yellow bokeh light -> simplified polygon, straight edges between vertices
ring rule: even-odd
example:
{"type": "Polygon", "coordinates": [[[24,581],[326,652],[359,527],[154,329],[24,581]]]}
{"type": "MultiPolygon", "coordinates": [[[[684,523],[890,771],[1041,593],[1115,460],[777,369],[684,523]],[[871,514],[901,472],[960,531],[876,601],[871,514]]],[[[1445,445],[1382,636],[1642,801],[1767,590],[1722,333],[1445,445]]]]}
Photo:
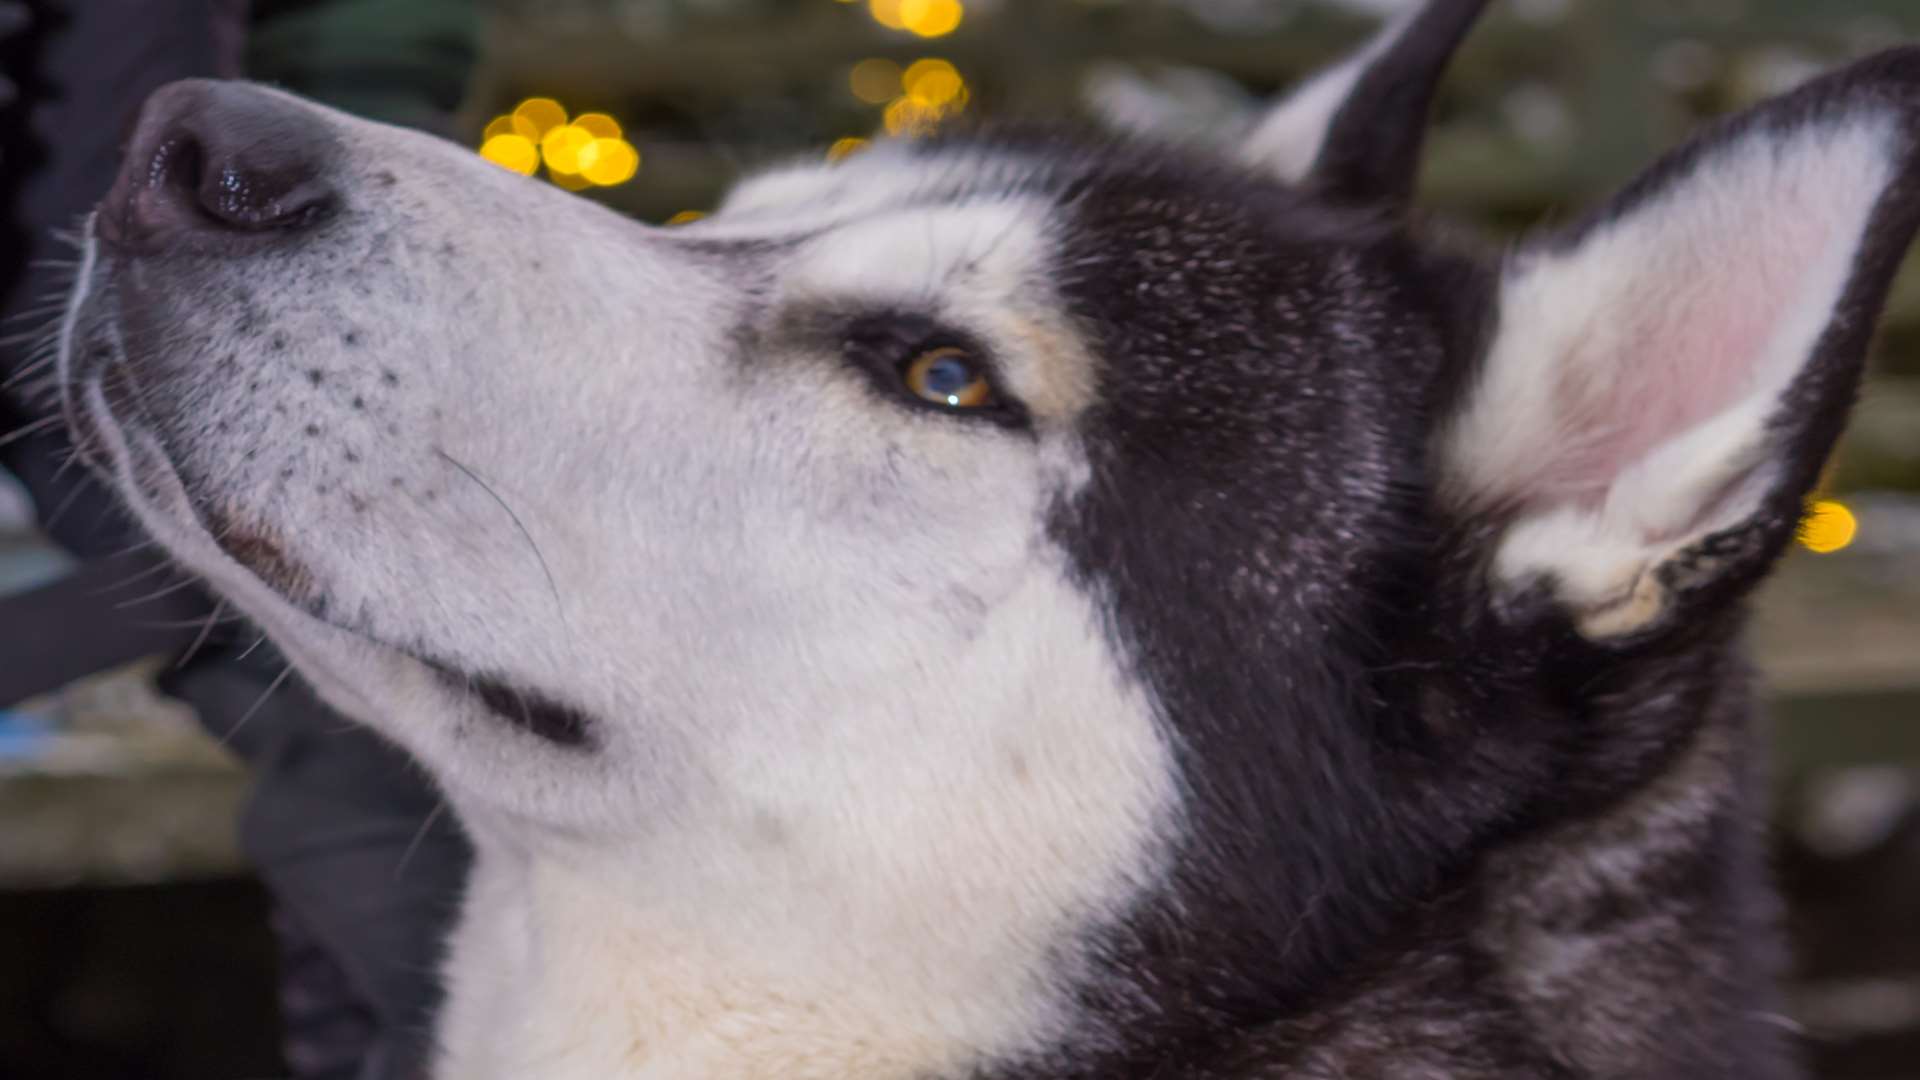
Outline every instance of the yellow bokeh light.
{"type": "Polygon", "coordinates": [[[614,186],[631,180],[642,166],[639,151],[624,138],[621,124],[607,113],[585,113],[569,122],[567,110],[554,98],[537,97],[520,102],[511,114],[495,118],[485,126],[480,154],[488,160],[523,175],[533,175],[544,161],[550,181],[568,191],[580,191],[591,186],[614,186]]]}
{"type": "Polygon", "coordinates": [[[891,60],[880,58],[870,58],[855,64],[849,74],[849,83],[851,91],[856,98],[869,104],[880,105],[889,102],[899,94],[903,85],[903,74],[899,65],[891,60]]]}
{"type": "Polygon", "coordinates": [[[958,102],[965,91],[965,82],[953,64],[943,59],[928,58],[917,61],[909,66],[901,76],[900,84],[907,94],[923,103],[938,108],[958,102]]]}
{"type": "Polygon", "coordinates": [[[929,38],[942,36],[951,33],[959,27],[964,17],[964,5],[958,0],[901,0],[898,15],[904,27],[919,36],[929,38]]]}
{"type": "Polygon", "coordinates": [[[488,123],[483,131],[482,142],[500,135],[514,134],[537,144],[543,132],[533,122],[522,116],[516,114],[497,117],[488,123]]]}
{"type": "Polygon", "coordinates": [[[613,186],[629,181],[638,171],[642,162],[636,148],[621,138],[598,138],[579,154],[582,175],[594,184],[602,186],[613,186]]]}
{"type": "Polygon", "coordinates": [[[490,136],[482,145],[479,152],[488,161],[522,175],[532,175],[538,168],[541,157],[540,151],[532,141],[519,134],[509,132],[490,136]]]}
{"type": "Polygon", "coordinates": [[[838,140],[829,147],[826,155],[829,161],[840,161],[866,148],[869,144],[869,139],[858,137],[846,137],[838,140]]]}
{"type": "Polygon", "coordinates": [[[875,20],[890,29],[901,30],[907,29],[907,25],[902,16],[902,10],[907,0],[869,0],[869,12],[875,20]]]}
{"type": "Polygon", "coordinates": [[[623,135],[621,125],[609,115],[602,113],[585,113],[573,119],[573,125],[582,128],[598,139],[620,139],[623,135]]]}
{"type": "Polygon", "coordinates": [[[930,106],[913,97],[903,96],[888,106],[883,117],[885,129],[890,135],[910,137],[928,133],[936,127],[942,115],[941,110],[930,106]]]}
{"type": "Polygon", "coordinates": [[[587,164],[582,161],[583,151],[590,155],[596,139],[590,132],[572,125],[564,125],[549,130],[542,139],[540,145],[541,154],[549,170],[556,175],[579,175],[587,164]]]}
{"type": "Polygon", "coordinates": [[[1845,505],[1835,501],[1823,500],[1812,504],[1801,524],[1800,537],[1802,544],[1810,550],[1821,554],[1837,552],[1849,546],[1858,534],[1858,520],[1845,505]]]}
{"type": "Polygon", "coordinates": [[[688,224],[703,219],[708,216],[707,212],[698,210],[685,210],[675,214],[664,223],[669,226],[678,226],[688,224]]]}
{"type": "Polygon", "coordinates": [[[521,134],[535,141],[543,140],[552,130],[567,124],[568,113],[555,99],[540,97],[523,101],[515,109],[512,115],[526,124],[529,128],[520,130],[521,134]]]}

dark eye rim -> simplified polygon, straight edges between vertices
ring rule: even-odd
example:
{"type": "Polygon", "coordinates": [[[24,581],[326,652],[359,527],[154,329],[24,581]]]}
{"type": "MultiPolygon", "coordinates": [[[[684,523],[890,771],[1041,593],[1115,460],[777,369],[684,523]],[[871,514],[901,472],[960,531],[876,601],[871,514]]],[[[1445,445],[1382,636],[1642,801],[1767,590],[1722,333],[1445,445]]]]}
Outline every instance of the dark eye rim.
{"type": "Polygon", "coordinates": [[[888,312],[855,318],[846,328],[842,346],[847,358],[864,371],[881,394],[910,408],[964,422],[983,422],[1006,428],[1029,428],[1031,417],[1023,404],[1006,392],[995,357],[973,337],[921,315],[888,312]],[[977,406],[956,407],[933,401],[914,393],[904,380],[908,370],[923,354],[944,349],[960,351],[988,383],[989,403],[977,406]]]}

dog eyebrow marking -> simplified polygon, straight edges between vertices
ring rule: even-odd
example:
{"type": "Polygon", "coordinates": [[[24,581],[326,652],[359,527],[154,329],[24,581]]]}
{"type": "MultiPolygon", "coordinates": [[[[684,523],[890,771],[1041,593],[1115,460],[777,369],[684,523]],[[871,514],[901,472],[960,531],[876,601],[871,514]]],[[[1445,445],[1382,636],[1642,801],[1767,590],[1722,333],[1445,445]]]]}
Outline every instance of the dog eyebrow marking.
{"type": "Polygon", "coordinates": [[[592,719],[582,710],[555,700],[540,692],[522,687],[495,676],[468,673],[441,661],[418,657],[456,695],[476,699],[495,715],[509,724],[556,746],[571,750],[590,751],[598,748],[592,719]]]}

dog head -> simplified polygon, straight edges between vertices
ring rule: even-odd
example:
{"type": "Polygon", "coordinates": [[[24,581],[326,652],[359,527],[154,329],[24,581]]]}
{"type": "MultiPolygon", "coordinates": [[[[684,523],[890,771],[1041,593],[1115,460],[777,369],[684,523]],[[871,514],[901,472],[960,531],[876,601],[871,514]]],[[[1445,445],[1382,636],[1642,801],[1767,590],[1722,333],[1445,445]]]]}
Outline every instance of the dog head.
{"type": "MultiPolygon", "coordinates": [[[[148,103],[117,188],[96,216],[64,333],[62,377],[72,420],[156,537],[266,628],[329,700],[413,750],[485,841],[634,867],[630,895],[767,903],[765,951],[818,965],[796,921],[884,927],[889,950],[914,937],[970,942],[969,962],[872,980],[897,1006],[899,980],[948,979],[981,991],[941,1029],[1005,1053],[1039,1039],[1070,997],[1075,942],[1180,886],[1183,910],[1271,928],[1257,997],[1314,985],[1391,910],[1430,889],[1461,850],[1535,803],[1573,759],[1559,723],[1582,706],[1568,664],[1600,670],[1682,652],[1728,615],[1787,543],[1846,412],[1877,312],[1916,223],[1920,52],[1884,54],[1711,130],[1588,219],[1489,260],[1431,238],[1406,210],[1432,85],[1482,3],[1438,0],[1278,106],[1242,150],[1213,158],[1042,132],[906,142],[750,179],[709,220],[674,230],[645,228],[440,143],[241,84],[179,83],[148,103]],[[1397,771],[1405,759],[1459,767],[1453,780],[1397,771]],[[1325,895],[1352,898],[1341,929],[1322,925],[1325,895]]],[[[1232,1009],[1233,980],[1193,977],[1193,997],[1232,1009]]]]}

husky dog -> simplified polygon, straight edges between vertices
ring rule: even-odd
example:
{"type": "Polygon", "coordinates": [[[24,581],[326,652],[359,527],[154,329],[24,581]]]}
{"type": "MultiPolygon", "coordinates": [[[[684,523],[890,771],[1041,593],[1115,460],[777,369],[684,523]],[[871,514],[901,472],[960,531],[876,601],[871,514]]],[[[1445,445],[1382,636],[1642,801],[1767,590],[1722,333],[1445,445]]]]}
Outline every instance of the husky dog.
{"type": "Polygon", "coordinates": [[[1436,0],[1281,104],[1237,150],[1217,156],[1038,132],[906,142],[750,179],[706,222],[663,232],[498,169],[456,146],[342,116],[257,86],[183,82],[152,97],[90,236],[63,332],[62,383],[72,423],[155,536],[269,630],[327,700],[405,746],[437,776],[479,850],[448,962],[439,1078],[949,1080],[1600,1077],[1772,1080],[1797,1072],[1772,985],[1779,953],[1762,852],[1749,674],[1740,646],[1744,599],[1787,545],[1848,410],[1879,309],[1920,216],[1920,48],[1883,53],[1711,129],[1588,218],[1491,257],[1427,230],[1407,207],[1433,87],[1482,0],[1436,0]]]}

